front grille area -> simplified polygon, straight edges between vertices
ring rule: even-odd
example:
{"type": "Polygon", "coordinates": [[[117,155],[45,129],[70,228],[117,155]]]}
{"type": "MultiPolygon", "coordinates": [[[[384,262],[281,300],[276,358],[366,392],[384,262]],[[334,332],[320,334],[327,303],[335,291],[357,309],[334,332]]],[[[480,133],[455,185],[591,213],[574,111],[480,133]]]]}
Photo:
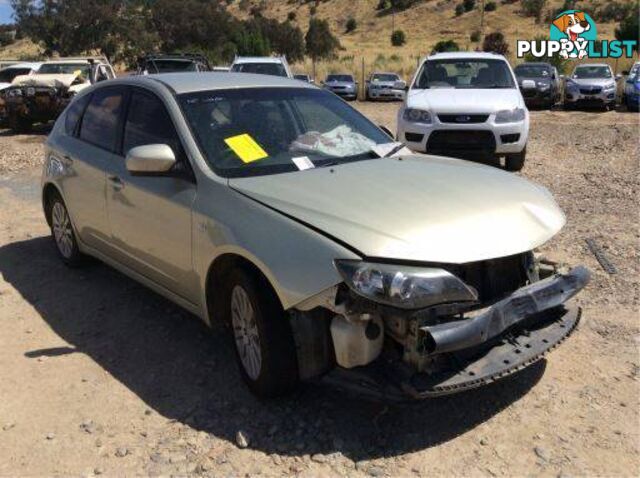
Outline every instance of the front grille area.
{"type": "Polygon", "coordinates": [[[463,157],[495,154],[496,147],[495,138],[491,131],[473,130],[442,130],[440,131],[435,131],[431,134],[427,143],[427,153],[457,157],[463,157]]]}
{"type": "Polygon", "coordinates": [[[535,98],[537,95],[537,90],[535,89],[523,89],[521,91],[524,98],[535,98]]]}
{"type": "Polygon", "coordinates": [[[445,267],[447,269],[469,285],[476,289],[483,304],[498,301],[526,284],[528,279],[526,268],[528,252],[506,257],[445,267]]]}
{"type": "Polygon", "coordinates": [[[482,123],[486,122],[489,116],[488,114],[443,114],[438,115],[439,121],[443,123],[466,124],[475,124],[482,123]]]}
{"type": "Polygon", "coordinates": [[[595,88],[580,88],[580,93],[585,95],[596,94],[597,94],[601,93],[602,89],[603,88],[597,87],[593,87],[595,88]]]}

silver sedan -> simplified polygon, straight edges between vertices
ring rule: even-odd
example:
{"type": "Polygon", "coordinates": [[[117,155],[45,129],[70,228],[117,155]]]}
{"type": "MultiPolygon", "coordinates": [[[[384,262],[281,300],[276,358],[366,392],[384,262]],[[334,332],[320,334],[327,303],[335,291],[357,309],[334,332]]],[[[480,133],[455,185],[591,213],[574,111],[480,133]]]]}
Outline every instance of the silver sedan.
{"type": "Polygon", "coordinates": [[[531,252],[554,236],[566,219],[546,189],[496,169],[447,158],[413,155],[350,106],[326,90],[297,81],[262,75],[185,73],[124,78],[97,85],[79,94],[57,121],[47,141],[42,184],[43,208],[61,259],[70,266],[80,266],[87,255],[98,258],[184,307],[210,324],[217,322],[229,325],[242,375],[252,392],[264,397],[290,392],[301,380],[322,380],[376,395],[426,397],[459,391],[489,383],[533,363],[572,332],[580,319],[579,309],[563,305],[588,282],[585,268],[561,269],[531,252]]]}

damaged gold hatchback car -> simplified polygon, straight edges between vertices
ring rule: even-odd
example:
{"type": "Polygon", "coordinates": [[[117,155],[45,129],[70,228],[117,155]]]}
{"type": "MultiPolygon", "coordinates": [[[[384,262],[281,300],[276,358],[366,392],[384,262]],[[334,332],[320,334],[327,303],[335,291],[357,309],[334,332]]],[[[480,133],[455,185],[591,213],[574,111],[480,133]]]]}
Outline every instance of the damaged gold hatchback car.
{"type": "Polygon", "coordinates": [[[564,304],[587,284],[590,274],[582,267],[562,271],[532,253],[556,234],[566,220],[548,190],[495,168],[443,157],[413,155],[337,96],[309,84],[276,77],[250,74],[184,73],[119,79],[84,90],[61,115],[47,141],[43,183],[43,207],[61,258],[70,265],[80,264],[85,254],[97,257],[188,309],[210,324],[220,321],[231,326],[241,373],[251,390],[262,397],[288,393],[302,380],[317,379],[386,398],[428,397],[479,387],[533,363],[574,331],[581,315],[578,309],[564,304]]]}

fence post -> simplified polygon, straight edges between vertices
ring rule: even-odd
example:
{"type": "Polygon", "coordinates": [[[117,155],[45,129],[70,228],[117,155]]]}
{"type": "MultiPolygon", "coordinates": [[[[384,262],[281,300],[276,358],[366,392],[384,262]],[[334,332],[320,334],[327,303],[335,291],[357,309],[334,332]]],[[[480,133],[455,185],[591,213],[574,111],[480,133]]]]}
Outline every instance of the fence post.
{"type": "Polygon", "coordinates": [[[366,96],[364,92],[365,92],[365,61],[363,56],[361,60],[362,61],[361,72],[361,85],[362,91],[360,94],[360,98],[362,99],[366,99],[365,96],[366,96]]]}

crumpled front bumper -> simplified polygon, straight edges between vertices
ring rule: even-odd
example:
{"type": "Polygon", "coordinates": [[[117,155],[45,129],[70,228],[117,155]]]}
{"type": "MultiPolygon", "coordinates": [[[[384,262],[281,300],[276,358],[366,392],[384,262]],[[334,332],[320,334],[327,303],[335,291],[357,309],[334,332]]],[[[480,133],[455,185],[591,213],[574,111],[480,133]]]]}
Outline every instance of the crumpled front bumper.
{"type": "Polygon", "coordinates": [[[418,374],[403,362],[378,360],[366,366],[348,370],[337,368],[326,376],[324,380],[338,387],[351,390],[363,395],[393,400],[420,399],[456,393],[486,385],[523,369],[541,359],[574,331],[581,317],[581,310],[576,307],[565,307],[564,303],[585,287],[591,275],[585,267],[576,267],[567,274],[557,275],[522,288],[482,312],[475,317],[438,325],[421,327],[420,332],[424,334],[425,352],[433,356],[434,370],[418,374]]]}

